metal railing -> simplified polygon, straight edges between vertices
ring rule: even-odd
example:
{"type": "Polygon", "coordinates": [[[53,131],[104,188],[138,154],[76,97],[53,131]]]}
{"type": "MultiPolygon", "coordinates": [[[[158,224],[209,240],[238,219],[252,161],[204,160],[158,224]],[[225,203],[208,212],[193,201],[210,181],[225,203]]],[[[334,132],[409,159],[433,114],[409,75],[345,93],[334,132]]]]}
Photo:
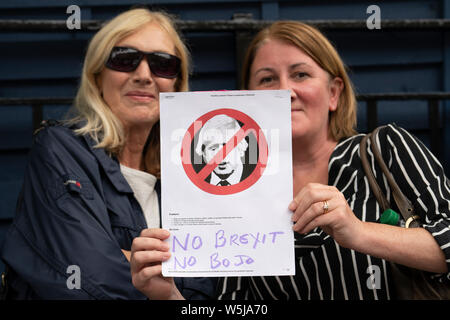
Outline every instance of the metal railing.
{"type": "MultiPolygon", "coordinates": [[[[378,125],[378,101],[405,100],[417,100],[428,101],[428,110],[431,150],[439,157],[439,147],[441,139],[440,132],[442,125],[439,118],[439,101],[450,100],[450,93],[444,92],[400,93],[359,94],[356,100],[365,102],[367,106],[367,127],[370,131],[378,125]]],[[[236,13],[231,20],[192,21],[176,19],[176,25],[182,31],[195,31],[210,32],[231,31],[235,33],[236,53],[236,75],[240,73],[242,56],[254,32],[274,22],[265,20],[254,20],[251,14],[236,13]]],[[[68,33],[79,32],[95,32],[104,24],[105,20],[81,20],[81,30],[67,30],[66,20],[24,20],[0,19],[0,31],[5,32],[59,32],[63,31],[68,33]]],[[[381,24],[382,30],[403,30],[446,31],[450,29],[450,19],[436,19],[392,20],[382,19],[381,24]]],[[[72,98],[50,98],[0,98],[0,106],[32,106],[33,120],[33,127],[37,129],[43,117],[43,107],[47,105],[68,105],[72,104],[72,98]]],[[[367,29],[366,20],[301,20],[322,30],[363,30],[367,29]]]]}
{"type": "Polygon", "coordinates": [[[371,131],[378,126],[378,101],[399,101],[418,100],[427,101],[428,113],[428,125],[430,137],[430,149],[437,158],[441,158],[441,152],[440,147],[442,143],[441,127],[439,109],[439,102],[441,101],[450,100],[450,92],[425,92],[421,93],[387,93],[365,94],[361,94],[357,96],[357,101],[365,101],[367,105],[367,127],[368,131],[371,131]]]}
{"type": "MultiPolygon", "coordinates": [[[[256,31],[274,22],[267,20],[257,20],[253,19],[251,14],[235,14],[231,20],[211,20],[205,21],[183,20],[175,20],[177,27],[183,31],[209,31],[213,32],[222,31],[256,31]]],[[[0,30],[5,31],[67,31],[72,32],[85,31],[89,32],[99,30],[106,20],[81,20],[81,29],[72,31],[68,30],[65,20],[30,20],[8,19],[0,19],[0,30]]],[[[382,19],[381,24],[382,30],[404,30],[409,29],[432,30],[437,30],[450,29],[450,19],[416,19],[412,20],[406,19],[396,20],[382,19]]],[[[366,20],[341,20],[303,20],[301,21],[322,29],[367,29],[366,20]]]]}
{"type": "MultiPolygon", "coordinates": [[[[379,123],[378,118],[378,103],[381,101],[401,101],[416,100],[427,101],[430,141],[430,147],[433,153],[439,158],[440,154],[441,136],[440,132],[441,128],[439,113],[439,101],[450,100],[450,92],[434,92],[412,93],[382,93],[360,94],[356,96],[357,100],[366,103],[367,111],[367,130],[370,131],[377,127],[379,123]]],[[[44,106],[66,105],[68,106],[72,104],[73,98],[65,97],[57,98],[49,97],[43,98],[0,98],[0,106],[32,106],[33,131],[39,127],[43,119],[43,110],[44,106]]]]}

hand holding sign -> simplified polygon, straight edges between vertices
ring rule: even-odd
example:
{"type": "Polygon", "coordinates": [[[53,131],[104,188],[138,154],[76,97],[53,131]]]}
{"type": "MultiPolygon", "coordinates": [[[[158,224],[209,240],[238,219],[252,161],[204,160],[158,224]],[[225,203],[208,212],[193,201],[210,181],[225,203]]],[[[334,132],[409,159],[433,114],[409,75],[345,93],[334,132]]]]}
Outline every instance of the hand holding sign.
{"type": "Polygon", "coordinates": [[[158,300],[164,300],[183,299],[172,278],[161,277],[161,273],[162,267],[161,263],[169,259],[171,255],[169,251],[169,247],[163,240],[167,239],[170,235],[167,230],[159,229],[144,229],[141,233],[140,237],[136,237],[133,241],[131,251],[131,272],[133,285],[151,299],[158,300]]]}

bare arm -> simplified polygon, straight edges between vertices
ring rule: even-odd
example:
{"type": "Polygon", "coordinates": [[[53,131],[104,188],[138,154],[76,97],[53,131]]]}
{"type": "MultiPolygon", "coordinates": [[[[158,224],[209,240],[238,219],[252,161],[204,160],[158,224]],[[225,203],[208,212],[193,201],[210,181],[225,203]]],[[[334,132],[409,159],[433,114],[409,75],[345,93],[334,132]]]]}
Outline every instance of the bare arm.
{"type": "Polygon", "coordinates": [[[444,273],[448,272],[444,254],[434,238],[428,231],[422,228],[412,228],[408,229],[382,224],[366,222],[362,222],[361,229],[352,249],[377,257],[414,268],[435,273],[444,273]]]}
{"type": "Polygon", "coordinates": [[[291,220],[296,222],[293,229],[300,233],[306,233],[320,226],[326,233],[330,235],[342,246],[370,255],[411,267],[431,272],[440,273],[448,272],[444,254],[434,238],[428,231],[422,228],[416,228],[408,229],[375,223],[361,221],[355,216],[341,192],[334,187],[311,183],[301,190],[288,208],[294,212],[291,220]],[[329,212],[324,215],[323,206],[324,199],[329,202],[329,212]]]}

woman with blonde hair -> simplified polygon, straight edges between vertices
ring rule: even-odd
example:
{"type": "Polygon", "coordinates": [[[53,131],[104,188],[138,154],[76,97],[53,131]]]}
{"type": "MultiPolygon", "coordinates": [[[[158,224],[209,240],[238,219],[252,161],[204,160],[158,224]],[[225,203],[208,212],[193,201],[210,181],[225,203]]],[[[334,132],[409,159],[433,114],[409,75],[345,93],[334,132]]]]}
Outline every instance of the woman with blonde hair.
{"type": "MultiPolygon", "coordinates": [[[[159,124],[159,92],[188,91],[189,54],[171,19],[167,14],[140,8],[122,13],[104,25],[90,42],[84,62],[80,86],[75,99],[72,118],[62,123],[49,122],[36,134],[26,171],[14,221],[8,232],[2,251],[2,257],[8,270],[9,296],[14,299],[142,299],[146,297],[132,286],[129,262],[132,241],[145,228],[160,228],[159,199],[160,195],[159,124]]],[[[193,298],[206,298],[214,289],[212,279],[177,279],[178,289],[193,298]]]]}
{"type": "MultiPolygon", "coordinates": [[[[360,150],[360,142],[364,135],[356,133],[356,103],[352,85],[341,59],[332,45],[317,29],[303,23],[292,21],[279,21],[259,32],[249,46],[243,65],[243,89],[258,90],[291,90],[291,109],[294,193],[292,202],[286,205],[292,212],[293,229],[295,237],[296,271],[294,276],[244,277],[221,277],[218,286],[218,299],[396,299],[389,261],[435,274],[433,281],[450,281],[450,189],[442,167],[433,155],[411,134],[395,125],[387,125],[379,131],[376,140],[384,159],[403,193],[411,200],[422,223],[421,227],[407,229],[394,225],[381,223],[382,210],[370,188],[362,166],[360,155],[368,150],[360,150]]],[[[167,249],[159,249],[164,238],[168,237],[168,230],[154,230],[145,232],[133,241],[131,266],[134,285],[149,297],[154,296],[156,287],[148,285],[158,276],[158,262],[169,257],[167,249]],[[145,256],[142,251],[161,250],[163,255],[145,256]]],[[[392,193],[370,150],[368,158],[378,183],[390,200],[392,193]]],[[[183,298],[173,285],[165,297],[183,298]]]]}

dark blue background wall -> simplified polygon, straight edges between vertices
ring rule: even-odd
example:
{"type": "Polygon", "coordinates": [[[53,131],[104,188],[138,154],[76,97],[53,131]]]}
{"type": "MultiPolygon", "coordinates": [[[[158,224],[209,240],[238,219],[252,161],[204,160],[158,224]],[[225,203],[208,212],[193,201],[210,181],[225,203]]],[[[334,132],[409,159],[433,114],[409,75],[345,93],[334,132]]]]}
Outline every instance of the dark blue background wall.
{"type": "MultiPolygon", "coordinates": [[[[334,42],[349,68],[358,93],[450,91],[450,35],[444,30],[370,30],[363,28],[358,30],[325,30],[326,35],[334,42]]],[[[92,32],[69,30],[54,32],[6,31],[0,29],[0,97],[70,97],[75,94],[87,41],[92,37],[92,32]]],[[[237,13],[249,13],[257,20],[293,19],[297,20],[350,19],[365,20],[368,16],[365,9],[372,4],[377,4],[381,9],[381,19],[414,19],[450,18],[450,0],[388,1],[269,1],[257,0],[239,1],[163,0],[159,1],[141,1],[151,7],[164,9],[184,20],[229,20],[237,13]]],[[[32,125],[31,106],[1,106],[0,111],[0,244],[3,240],[4,234],[14,215],[15,204],[21,184],[28,149],[31,145],[32,125]]],[[[236,71],[237,67],[235,33],[231,32],[184,32],[193,56],[192,90],[237,89],[236,71]]],[[[64,20],[69,16],[66,12],[67,5],[77,4],[81,9],[81,18],[85,20],[110,18],[134,5],[137,1],[119,0],[78,1],[74,0],[0,0],[0,19],[41,19],[64,20]]],[[[395,122],[413,132],[429,145],[427,104],[423,101],[391,102],[379,103],[379,123],[395,122]]],[[[450,154],[448,148],[450,137],[450,102],[440,104],[439,111],[443,135],[440,141],[441,159],[448,175],[450,171],[450,154]]],[[[45,106],[43,118],[61,118],[69,106],[45,106]]],[[[359,104],[359,131],[366,131],[366,114],[365,102],[359,104]]]]}

